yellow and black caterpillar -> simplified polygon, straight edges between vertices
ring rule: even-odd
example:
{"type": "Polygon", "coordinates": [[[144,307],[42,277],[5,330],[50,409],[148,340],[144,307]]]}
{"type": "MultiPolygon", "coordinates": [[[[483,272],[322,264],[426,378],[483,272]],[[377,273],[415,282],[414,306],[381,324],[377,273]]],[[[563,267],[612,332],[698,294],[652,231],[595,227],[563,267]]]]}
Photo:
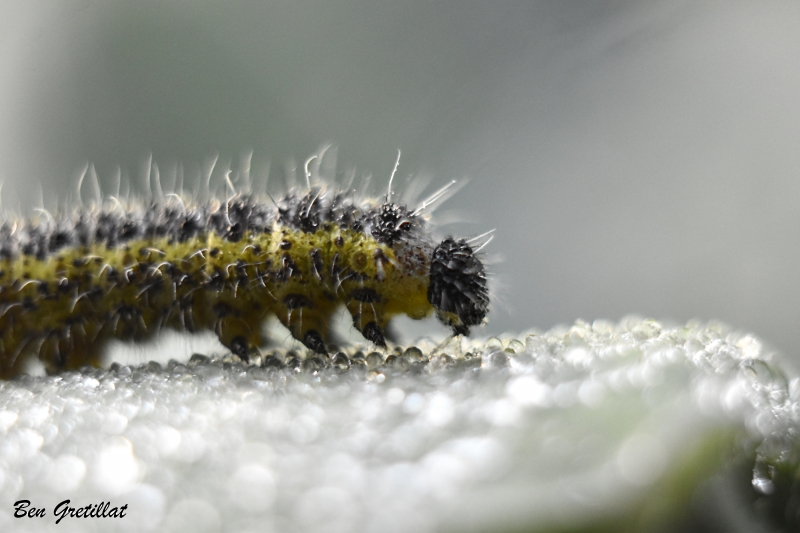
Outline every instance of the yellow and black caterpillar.
{"type": "Polygon", "coordinates": [[[401,313],[418,320],[433,313],[456,334],[469,334],[469,327],[483,322],[489,305],[485,268],[468,240],[449,237],[437,243],[429,233],[423,207],[413,210],[389,201],[354,200],[350,194],[315,185],[303,193],[291,192],[279,201],[263,202],[247,194],[199,205],[187,205],[179,198],[124,208],[118,203],[75,212],[63,217],[42,216],[27,222],[5,222],[0,228],[0,379],[17,375],[28,358],[38,356],[49,373],[99,362],[104,341],[111,338],[140,340],[165,327],[188,332],[212,329],[225,347],[245,359],[262,344],[262,324],[270,314],[276,315],[296,339],[315,352],[326,353],[329,319],[340,305],[345,305],[362,335],[377,345],[385,346],[385,330],[390,317],[401,313]]]}

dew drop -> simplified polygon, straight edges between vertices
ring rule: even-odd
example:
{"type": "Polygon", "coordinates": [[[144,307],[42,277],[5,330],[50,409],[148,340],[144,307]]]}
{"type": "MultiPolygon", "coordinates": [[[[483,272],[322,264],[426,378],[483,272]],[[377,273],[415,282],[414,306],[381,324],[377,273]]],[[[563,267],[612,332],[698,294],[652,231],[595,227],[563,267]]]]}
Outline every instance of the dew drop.
{"type": "Polygon", "coordinates": [[[337,371],[342,372],[349,370],[350,366],[350,361],[346,354],[339,352],[333,357],[332,361],[332,365],[337,371]]]}
{"type": "Polygon", "coordinates": [[[366,364],[372,369],[373,369],[383,364],[384,360],[382,355],[378,352],[373,351],[367,355],[366,360],[366,364]]]}

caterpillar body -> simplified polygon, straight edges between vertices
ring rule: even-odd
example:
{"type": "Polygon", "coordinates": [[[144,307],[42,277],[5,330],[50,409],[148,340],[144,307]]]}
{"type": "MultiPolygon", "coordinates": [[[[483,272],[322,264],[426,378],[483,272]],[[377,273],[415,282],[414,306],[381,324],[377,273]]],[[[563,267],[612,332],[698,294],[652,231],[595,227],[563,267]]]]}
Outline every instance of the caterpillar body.
{"type": "Polygon", "coordinates": [[[314,352],[327,353],[330,317],[343,304],[352,316],[355,328],[368,340],[384,348],[387,322],[400,313],[418,320],[433,313],[456,334],[469,334],[470,327],[483,323],[489,303],[485,268],[468,240],[448,237],[438,242],[431,236],[423,205],[415,210],[392,202],[390,193],[382,201],[358,200],[334,187],[310,185],[305,192],[294,190],[278,201],[262,201],[249,193],[190,206],[182,201],[154,201],[127,208],[109,202],[59,217],[43,216],[23,222],[5,222],[0,228],[0,378],[7,379],[19,373],[29,358],[38,356],[49,373],[99,363],[104,342],[112,338],[142,340],[164,327],[189,332],[213,329],[223,345],[245,360],[263,344],[262,324],[270,314],[275,314],[297,340],[314,352]]]}

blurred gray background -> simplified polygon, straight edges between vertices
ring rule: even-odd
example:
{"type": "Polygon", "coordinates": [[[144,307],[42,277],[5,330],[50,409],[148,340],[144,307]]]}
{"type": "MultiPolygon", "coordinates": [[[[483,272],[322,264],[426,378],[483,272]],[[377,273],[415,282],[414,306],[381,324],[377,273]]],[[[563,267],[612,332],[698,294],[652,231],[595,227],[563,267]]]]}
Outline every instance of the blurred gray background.
{"type": "Polygon", "coordinates": [[[546,328],[578,319],[617,319],[631,313],[676,321],[717,319],[757,334],[794,360],[800,361],[800,32],[800,2],[593,1],[572,2],[282,1],[178,1],[4,0],[0,5],[0,170],[4,208],[26,210],[40,202],[39,183],[48,206],[74,192],[78,172],[90,160],[107,188],[119,165],[136,181],[149,154],[166,170],[180,160],[190,172],[214,153],[234,165],[252,149],[254,174],[271,164],[271,179],[280,179],[284,162],[302,161],[329,141],[337,144],[339,168],[374,174],[374,191],[383,193],[399,147],[404,152],[398,176],[433,175],[432,187],[467,177],[470,183],[445,205],[471,222],[442,229],[472,236],[496,227],[496,239],[487,247],[500,296],[484,334],[546,328]]]}

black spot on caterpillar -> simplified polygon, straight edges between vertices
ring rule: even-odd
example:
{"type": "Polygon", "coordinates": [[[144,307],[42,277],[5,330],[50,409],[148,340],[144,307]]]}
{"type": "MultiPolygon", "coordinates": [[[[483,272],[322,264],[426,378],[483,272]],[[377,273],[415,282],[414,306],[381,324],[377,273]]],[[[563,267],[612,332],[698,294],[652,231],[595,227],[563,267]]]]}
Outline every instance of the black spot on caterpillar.
{"type": "Polygon", "coordinates": [[[342,305],[348,309],[356,329],[368,340],[384,348],[387,322],[400,313],[419,320],[433,313],[456,334],[468,335],[472,326],[483,323],[489,303],[485,268],[468,240],[448,237],[437,243],[430,231],[425,209],[447,189],[440,190],[414,210],[391,201],[391,191],[381,200],[358,200],[344,190],[309,183],[306,191],[292,190],[280,200],[262,200],[248,193],[195,205],[182,201],[152,201],[124,209],[119,203],[80,209],[63,216],[44,216],[23,222],[7,221],[0,226],[0,379],[18,375],[25,360],[37,355],[49,373],[99,363],[104,342],[112,338],[142,340],[165,328],[191,332],[213,329],[222,344],[245,360],[262,345],[262,323],[272,313],[312,352],[325,353],[331,315],[342,305]]]}

